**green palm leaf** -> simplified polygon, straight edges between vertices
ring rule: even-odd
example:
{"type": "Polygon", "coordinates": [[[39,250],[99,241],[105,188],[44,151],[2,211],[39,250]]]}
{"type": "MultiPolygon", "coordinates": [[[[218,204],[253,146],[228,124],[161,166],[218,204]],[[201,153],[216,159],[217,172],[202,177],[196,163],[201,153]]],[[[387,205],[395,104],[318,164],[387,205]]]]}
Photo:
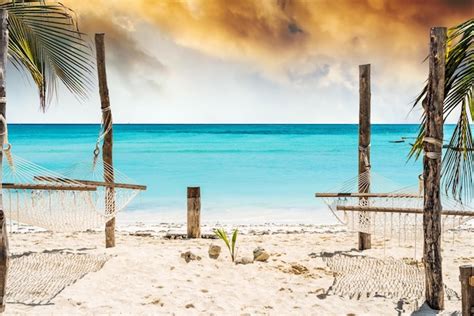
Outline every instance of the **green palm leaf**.
{"type": "Polygon", "coordinates": [[[446,170],[450,170],[450,172],[444,174],[443,181],[445,188],[450,188],[453,195],[459,199],[465,198],[468,200],[472,198],[473,189],[472,176],[473,178],[472,162],[474,159],[473,155],[474,145],[466,104],[464,103],[461,110],[461,114],[457,124],[443,161],[445,171],[446,170]]]}
{"type": "Polygon", "coordinates": [[[9,57],[15,67],[20,70],[26,70],[31,76],[38,88],[40,97],[41,107],[44,110],[57,89],[58,78],[74,95],[82,99],[86,97],[91,88],[94,67],[93,65],[92,50],[85,40],[84,35],[79,31],[71,10],[58,3],[50,3],[43,1],[35,1],[29,0],[24,2],[10,1],[0,3],[0,9],[6,9],[8,13],[9,31],[10,36],[9,47],[9,57]]]}
{"type": "Polygon", "coordinates": [[[220,239],[224,241],[225,244],[229,250],[231,257],[231,261],[234,262],[235,260],[236,253],[235,252],[235,248],[238,234],[238,230],[236,229],[235,229],[232,235],[232,239],[230,243],[226,232],[224,229],[220,228],[221,229],[215,229],[214,232],[216,236],[220,239]]]}
{"type": "Polygon", "coordinates": [[[231,251],[233,259],[235,259],[235,248],[238,234],[238,230],[236,229],[235,229],[232,236],[232,249],[231,251]]]}
{"type": "MultiPolygon", "coordinates": [[[[448,30],[448,43],[445,73],[445,96],[443,113],[445,121],[456,109],[460,109],[460,117],[443,160],[443,181],[446,192],[450,192],[456,199],[472,199],[474,164],[474,157],[472,153],[472,133],[469,118],[467,111],[469,109],[471,120],[474,120],[474,101],[473,97],[474,89],[474,18],[448,30]]],[[[423,139],[425,131],[426,117],[423,115],[419,133],[416,141],[410,152],[409,157],[419,157],[423,149],[423,139]]],[[[426,101],[427,85],[416,99],[414,105],[415,106],[426,101]]]]}

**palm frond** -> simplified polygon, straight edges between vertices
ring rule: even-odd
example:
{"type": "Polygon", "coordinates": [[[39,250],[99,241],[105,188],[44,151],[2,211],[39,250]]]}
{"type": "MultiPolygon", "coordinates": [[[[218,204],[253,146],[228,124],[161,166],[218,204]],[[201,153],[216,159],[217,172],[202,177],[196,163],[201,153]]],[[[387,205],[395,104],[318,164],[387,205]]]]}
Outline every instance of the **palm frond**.
{"type": "MultiPolygon", "coordinates": [[[[474,121],[474,106],[473,102],[474,84],[474,18],[448,30],[446,63],[445,72],[445,97],[443,111],[445,121],[457,109],[461,109],[460,116],[456,129],[452,136],[443,161],[443,173],[445,189],[459,199],[471,197],[471,190],[474,189],[472,175],[474,171],[474,160],[470,154],[459,154],[469,151],[469,139],[472,140],[472,134],[467,110],[467,106],[474,121]]],[[[423,115],[417,139],[410,152],[409,157],[419,157],[423,149],[423,139],[425,132],[426,117],[423,115]]],[[[425,101],[428,88],[426,84],[414,103],[414,107],[425,101]]]]}
{"type": "Polygon", "coordinates": [[[36,1],[29,0],[20,2],[16,1],[10,1],[0,4],[0,9],[6,9],[8,13],[9,31],[10,36],[9,47],[10,58],[17,69],[26,69],[39,89],[41,109],[45,110],[57,88],[58,79],[76,96],[82,99],[86,97],[92,85],[93,71],[94,67],[92,49],[87,43],[84,35],[79,31],[71,10],[56,2],[36,1]]]}
{"type": "Polygon", "coordinates": [[[456,198],[460,200],[465,199],[469,200],[472,198],[474,186],[473,179],[474,145],[467,109],[467,104],[463,103],[459,120],[454,131],[453,136],[447,149],[446,155],[444,156],[443,163],[444,167],[442,179],[446,190],[450,189],[452,191],[445,193],[450,193],[456,198]]]}

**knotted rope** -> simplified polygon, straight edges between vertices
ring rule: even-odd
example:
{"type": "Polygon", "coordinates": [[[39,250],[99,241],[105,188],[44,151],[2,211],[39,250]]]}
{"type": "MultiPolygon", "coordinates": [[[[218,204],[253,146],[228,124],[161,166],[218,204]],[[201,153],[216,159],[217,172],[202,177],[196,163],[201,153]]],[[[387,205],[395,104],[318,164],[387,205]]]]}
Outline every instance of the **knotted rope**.
{"type": "MultiPolygon", "coordinates": [[[[328,291],[328,295],[336,295],[352,299],[361,300],[374,297],[383,297],[391,299],[403,300],[408,303],[411,303],[413,307],[417,306],[416,302],[422,298],[425,290],[424,274],[423,267],[415,262],[405,259],[386,258],[382,259],[370,257],[340,253],[322,253],[321,257],[330,270],[334,272],[334,281],[328,291]]],[[[449,288],[445,285],[446,296],[448,300],[459,301],[460,297],[453,289],[449,288]]]]}
{"type": "MultiPolygon", "coordinates": [[[[432,137],[424,137],[423,140],[425,142],[436,146],[442,149],[443,144],[442,140],[437,139],[432,137]]],[[[442,156],[442,150],[434,152],[432,151],[427,151],[425,152],[425,156],[430,159],[436,160],[441,158],[442,156]]]]}
{"type": "Polygon", "coordinates": [[[370,161],[369,163],[368,151],[370,148],[370,144],[366,146],[359,146],[359,151],[363,157],[363,160],[365,164],[365,167],[369,169],[371,168],[370,161]]]}
{"type": "MultiPolygon", "coordinates": [[[[97,137],[95,148],[93,152],[94,156],[93,161],[93,168],[94,170],[100,153],[100,144],[108,133],[111,131],[113,125],[111,113],[108,117],[109,118],[106,123],[105,119],[105,115],[103,114],[102,116],[100,132],[98,138],[97,137]]],[[[102,108],[102,113],[111,112],[111,108],[109,105],[108,107],[102,108]]]]}
{"type": "Polygon", "coordinates": [[[101,254],[97,255],[82,253],[52,252],[45,252],[41,253],[27,253],[20,255],[13,255],[11,261],[8,276],[8,286],[6,296],[6,300],[13,303],[32,304],[38,305],[49,304],[63,290],[89,273],[99,271],[110,258],[109,256],[101,254]]]}
{"type": "Polygon", "coordinates": [[[3,136],[3,139],[2,150],[5,155],[6,158],[9,165],[12,170],[14,169],[14,165],[13,158],[11,152],[11,144],[9,143],[8,136],[8,126],[7,122],[5,118],[1,113],[0,115],[0,120],[4,127],[4,131],[0,134],[0,136],[3,136]]]}
{"type": "MultiPolygon", "coordinates": [[[[5,163],[0,182],[9,183],[1,188],[4,195],[4,208],[6,216],[17,223],[26,224],[54,231],[79,231],[96,228],[102,226],[129,204],[141,189],[122,187],[114,188],[114,200],[109,200],[105,198],[110,187],[100,185],[96,180],[95,173],[101,173],[100,181],[104,172],[113,173],[119,184],[133,183],[132,180],[122,174],[105,162],[101,163],[91,172],[90,161],[85,168],[73,177],[55,172],[42,167],[13,154],[8,139],[8,131],[6,119],[0,114],[0,127],[5,127],[0,132],[3,137],[0,141],[0,145],[9,164],[5,163]],[[73,180],[75,179],[84,179],[93,181],[73,180]]],[[[104,118],[103,126],[98,143],[111,131],[111,118],[104,118]]],[[[104,108],[104,113],[111,108],[104,108]]]]}
{"type": "MultiPolygon", "coordinates": [[[[318,193],[317,197],[322,198],[336,218],[351,231],[371,234],[376,237],[381,237],[384,247],[387,240],[398,240],[399,245],[409,245],[413,247],[416,255],[418,246],[423,237],[423,214],[424,202],[422,176],[419,180],[419,184],[403,188],[389,179],[383,177],[367,169],[367,171],[344,182],[335,188],[327,191],[331,193],[318,193]],[[357,192],[371,192],[366,197],[357,192]]],[[[452,241],[457,240],[463,233],[463,225],[474,218],[474,208],[442,193],[443,211],[441,215],[443,236],[443,242],[447,239],[448,235],[452,235],[452,241]]]]}

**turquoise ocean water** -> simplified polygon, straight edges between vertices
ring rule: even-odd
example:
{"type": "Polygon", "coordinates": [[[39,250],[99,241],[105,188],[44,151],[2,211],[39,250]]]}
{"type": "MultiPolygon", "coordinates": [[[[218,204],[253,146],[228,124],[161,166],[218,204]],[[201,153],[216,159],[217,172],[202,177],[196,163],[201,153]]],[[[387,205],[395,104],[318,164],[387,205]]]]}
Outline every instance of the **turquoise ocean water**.
{"type": "MultiPolygon", "coordinates": [[[[127,213],[142,212],[156,216],[157,220],[173,217],[185,219],[186,186],[200,186],[202,191],[203,219],[247,221],[285,221],[306,222],[310,220],[317,222],[332,221],[323,204],[314,198],[314,193],[330,188],[357,174],[358,125],[114,125],[114,163],[116,168],[136,181],[148,185],[148,190],[137,198],[128,208],[127,213]]],[[[10,125],[9,133],[14,153],[26,159],[56,171],[69,168],[72,164],[91,160],[99,125],[10,125]]],[[[403,185],[416,184],[417,176],[421,171],[421,161],[406,160],[412,138],[416,136],[418,127],[414,125],[373,125],[372,130],[372,168],[379,174],[403,185]],[[405,143],[392,143],[403,137],[409,137],[405,143]]],[[[454,126],[448,126],[445,134],[452,132],[454,126]]]]}

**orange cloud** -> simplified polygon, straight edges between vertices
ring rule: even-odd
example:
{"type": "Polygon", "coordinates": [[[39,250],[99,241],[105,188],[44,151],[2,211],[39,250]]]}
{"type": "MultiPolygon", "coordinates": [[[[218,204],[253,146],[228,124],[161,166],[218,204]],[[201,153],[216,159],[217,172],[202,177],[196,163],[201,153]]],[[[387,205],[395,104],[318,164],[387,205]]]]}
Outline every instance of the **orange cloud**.
{"type": "Polygon", "coordinates": [[[171,37],[177,44],[220,58],[248,62],[270,73],[300,78],[314,72],[324,72],[325,66],[336,62],[353,64],[371,62],[382,64],[391,71],[406,69],[405,63],[420,63],[427,51],[428,33],[431,26],[453,26],[473,16],[473,6],[471,0],[400,0],[396,1],[382,0],[356,0],[346,1],[324,0],[138,0],[131,1],[119,0],[104,0],[90,1],[66,0],[65,4],[76,10],[81,18],[80,24],[90,32],[105,31],[112,34],[111,39],[118,51],[123,51],[121,58],[137,59],[151,57],[142,52],[133,38],[134,26],[144,22],[171,37]]]}

